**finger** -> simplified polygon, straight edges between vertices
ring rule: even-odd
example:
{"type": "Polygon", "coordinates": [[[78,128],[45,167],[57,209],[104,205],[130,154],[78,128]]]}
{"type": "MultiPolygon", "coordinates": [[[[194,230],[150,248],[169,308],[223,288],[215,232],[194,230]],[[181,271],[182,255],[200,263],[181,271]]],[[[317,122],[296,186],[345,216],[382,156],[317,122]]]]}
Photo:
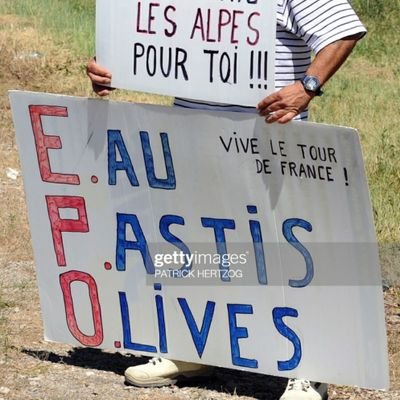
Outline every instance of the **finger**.
{"type": "Polygon", "coordinates": [[[110,90],[105,89],[101,90],[95,91],[98,96],[103,97],[108,96],[110,92],[108,91],[110,90]]]}
{"type": "Polygon", "coordinates": [[[90,74],[96,75],[102,77],[107,78],[111,80],[112,76],[111,72],[107,69],[101,66],[93,59],[92,59],[88,62],[87,67],[87,73],[90,77],[90,74]]]}
{"type": "Polygon", "coordinates": [[[268,115],[265,119],[266,122],[268,123],[272,123],[277,121],[283,117],[289,111],[285,110],[279,110],[277,111],[272,113],[268,115]]]}
{"type": "Polygon", "coordinates": [[[287,108],[287,104],[281,101],[275,101],[275,102],[271,104],[265,109],[266,113],[265,115],[271,113],[273,113],[280,110],[286,110],[287,108]]]}
{"type": "Polygon", "coordinates": [[[92,84],[93,89],[96,94],[102,97],[105,96],[109,95],[112,90],[114,90],[114,88],[106,87],[100,85],[92,84]]]}
{"type": "Polygon", "coordinates": [[[256,107],[259,112],[262,112],[268,107],[276,101],[280,100],[279,99],[278,95],[275,93],[272,94],[266,97],[259,102],[256,107]]]}
{"type": "Polygon", "coordinates": [[[88,62],[87,67],[87,71],[90,72],[91,72],[97,75],[105,76],[111,78],[111,72],[107,69],[99,65],[95,60],[96,59],[92,59],[88,62]]]}
{"type": "Polygon", "coordinates": [[[292,111],[290,112],[289,112],[277,120],[277,122],[281,124],[285,124],[291,121],[297,114],[296,112],[292,111]]]}
{"type": "Polygon", "coordinates": [[[91,80],[94,84],[101,85],[107,85],[111,83],[111,79],[108,77],[101,76],[91,72],[88,72],[88,75],[91,80]]]}

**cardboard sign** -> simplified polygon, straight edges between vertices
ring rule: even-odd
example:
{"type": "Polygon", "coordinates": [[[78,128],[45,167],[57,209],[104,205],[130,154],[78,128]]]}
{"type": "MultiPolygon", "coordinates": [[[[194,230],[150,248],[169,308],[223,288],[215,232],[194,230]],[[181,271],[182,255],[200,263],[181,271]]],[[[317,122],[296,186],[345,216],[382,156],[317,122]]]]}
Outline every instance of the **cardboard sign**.
{"type": "Polygon", "coordinates": [[[300,122],[266,125],[261,117],[249,114],[194,111],[54,95],[12,92],[10,96],[22,162],[46,338],[74,345],[112,349],[289,377],[306,377],[311,380],[373,388],[386,388],[388,384],[386,337],[379,266],[368,191],[357,133],[353,129],[300,122]]]}
{"type": "Polygon", "coordinates": [[[266,95],[274,91],[274,75],[276,23],[276,0],[261,2],[254,0],[217,1],[212,0],[174,1],[151,2],[140,0],[96,0],[96,54],[98,62],[113,72],[112,86],[115,87],[216,102],[254,106],[266,95]]]}

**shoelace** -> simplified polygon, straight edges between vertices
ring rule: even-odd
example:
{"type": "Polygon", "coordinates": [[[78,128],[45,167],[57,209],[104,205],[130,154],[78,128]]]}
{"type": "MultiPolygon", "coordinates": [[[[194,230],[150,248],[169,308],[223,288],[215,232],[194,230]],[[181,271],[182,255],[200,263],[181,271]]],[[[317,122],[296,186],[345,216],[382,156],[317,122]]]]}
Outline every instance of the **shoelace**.
{"type": "Polygon", "coordinates": [[[307,392],[310,387],[310,381],[306,380],[296,379],[290,379],[289,382],[288,389],[290,390],[303,391],[307,392]]]}
{"type": "Polygon", "coordinates": [[[148,361],[148,362],[154,364],[152,365],[156,365],[158,361],[159,364],[160,363],[162,362],[162,358],[160,357],[153,357],[153,358],[148,361]]]}

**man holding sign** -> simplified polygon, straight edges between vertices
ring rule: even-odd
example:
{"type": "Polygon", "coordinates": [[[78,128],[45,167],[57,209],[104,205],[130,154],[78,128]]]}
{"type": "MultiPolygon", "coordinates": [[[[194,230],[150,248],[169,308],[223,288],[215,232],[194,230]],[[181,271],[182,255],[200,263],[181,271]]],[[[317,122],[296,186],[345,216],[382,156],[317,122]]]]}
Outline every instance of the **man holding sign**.
{"type": "MultiPolygon", "coordinates": [[[[340,67],[351,52],[358,40],[365,34],[366,30],[346,0],[279,0],[277,10],[275,73],[275,86],[277,91],[261,100],[256,107],[234,106],[189,99],[175,98],[175,105],[188,108],[248,112],[258,112],[269,123],[286,123],[294,119],[307,120],[307,108],[313,97],[322,95],[321,88],[340,67]],[[315,57],[311,63],[311,52],[315,52],[315,57]]],[[[165,385],[175,383],[179,377],[202,375],[209,373],[210,368],[202,365],[155,358],[145,365],[128,368],[125,374],[127,382],[135,385],[148,387],[165,385]]],[[[286,390],[280,400],[320,400],[327,397],[327,389],[325,384],[313,383],[306,380],[290,379],[286,390]]],[[[112,77],[110,72],[92,60],[87,65],[87,73],[97,94],[103,97],[109,93],[112,77]]]]}

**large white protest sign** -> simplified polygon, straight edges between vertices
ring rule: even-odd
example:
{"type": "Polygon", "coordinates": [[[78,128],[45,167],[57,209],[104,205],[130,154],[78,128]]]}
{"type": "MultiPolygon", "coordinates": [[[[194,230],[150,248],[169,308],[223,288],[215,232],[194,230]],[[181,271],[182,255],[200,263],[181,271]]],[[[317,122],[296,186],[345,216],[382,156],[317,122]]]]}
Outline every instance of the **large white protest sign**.
{"type": "Polygon", "coordinates": [[[227,103],[254,106],[267,94],[272,93],[274,89],[274,60],[276,25],[276,0],[261,1],[255,0],[218,0],[167,1],[153,2],[138,0],[96,0],[96,54],[98,62],[112,71],[112,86],[154,93],[227,103]]]}
{"type": "Polygon", "coordinates": [[[10,96],[22,162],[46,338],[75,345],[112,349],[189,361],[288,377],[307,377],[312,380],[385,389],[388,385],[387,354],[383,304],[376,244],[368,192],[357,133],[348,128],[296,122],[285,125],[267,125],[257,115],[195,111],[44,94],[12,92],[10,96]]]}

